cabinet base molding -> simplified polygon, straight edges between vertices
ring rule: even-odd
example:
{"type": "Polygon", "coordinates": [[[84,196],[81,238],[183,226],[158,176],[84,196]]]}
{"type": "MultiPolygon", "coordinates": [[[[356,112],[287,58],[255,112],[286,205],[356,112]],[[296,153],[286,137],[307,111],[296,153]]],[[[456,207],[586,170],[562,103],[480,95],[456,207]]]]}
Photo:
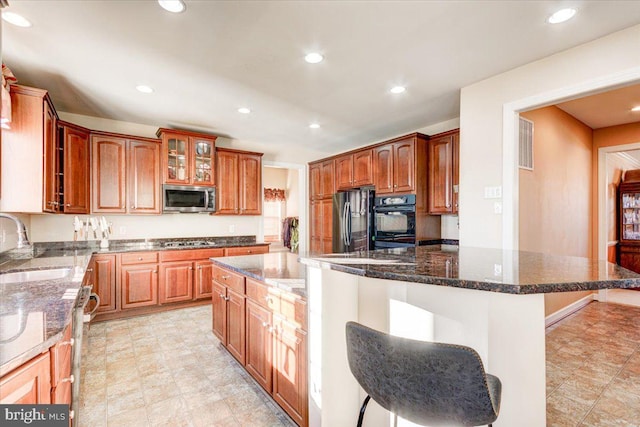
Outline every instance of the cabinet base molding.
{"type": "Polygon", "coordinates": [[[106,313],[98,313],[92,323],[110,320],[130,318],[142,315],[150,314],[172,310],[211,304],[211,298],[205,298],[205,299],[175,303],[164,305],[143,307],[106,313]]]}

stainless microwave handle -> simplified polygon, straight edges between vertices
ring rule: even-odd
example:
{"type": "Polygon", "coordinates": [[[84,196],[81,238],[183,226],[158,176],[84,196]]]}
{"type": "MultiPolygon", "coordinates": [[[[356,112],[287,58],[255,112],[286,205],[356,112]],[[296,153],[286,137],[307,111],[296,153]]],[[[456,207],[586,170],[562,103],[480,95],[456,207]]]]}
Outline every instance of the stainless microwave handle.
{"type": "Polygon", "coordinates": [[[204,207],[205,209],[209,207],[209,191],[207,190],[204,191],[205,195],[205,205],[204,207]]]}

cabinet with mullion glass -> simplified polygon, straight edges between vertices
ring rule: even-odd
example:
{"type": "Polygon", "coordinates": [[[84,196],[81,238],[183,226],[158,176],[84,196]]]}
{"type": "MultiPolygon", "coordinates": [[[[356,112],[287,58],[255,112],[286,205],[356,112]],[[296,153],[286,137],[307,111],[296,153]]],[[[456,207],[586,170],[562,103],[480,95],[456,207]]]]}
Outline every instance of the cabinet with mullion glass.
{"type": "Polygon", "coordinates": [[[204,186],[210,186],[215,184],[214,157],[216,136],[202,134],[186,131],[160,128],[156,134],[162,138],[164,150],[164,183],[170,184],[204,186]]]}

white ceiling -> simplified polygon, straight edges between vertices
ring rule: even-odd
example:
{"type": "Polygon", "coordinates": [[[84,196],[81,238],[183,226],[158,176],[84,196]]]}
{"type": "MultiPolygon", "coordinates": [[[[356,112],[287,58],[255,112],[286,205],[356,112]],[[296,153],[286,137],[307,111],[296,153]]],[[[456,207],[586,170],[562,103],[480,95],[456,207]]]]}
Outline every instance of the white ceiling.
{"type": "Polygon", "coordinates": [[[155,1],[10,1],[9,10],[20,13],[34,24],[28,29],[3,24],[3,53],[5,63],[14,71],[20,83],[48,89],[58,110],[143,124],[203,130],[243,141],[306,147],[331,153],[374,142],[459,116],[459,89],[469,84],[625,28],[640,23],[640,3],[636,1],[286,1],[186,1],[187,11],[175,15],[162,10],[155,1]],[[544,21],[553,11],[570,4],[579,10],[575,19],[555,27],[544,21]],[[325,61],[316,65],[307,64],[302,57],[311,50],[325,54],[325,61]],[[138,93],[134,86],[146,83],[156,90],[150,95],[138,93]],[[394,96],[387,91],[397,84],[407,85],[407,92],[394,96]],[[238,114],[237,109],[243,105],[253,109],[250,115],[238,114]],[[321,123],[322,129],[308,129],[311,122],[321,123]]]}

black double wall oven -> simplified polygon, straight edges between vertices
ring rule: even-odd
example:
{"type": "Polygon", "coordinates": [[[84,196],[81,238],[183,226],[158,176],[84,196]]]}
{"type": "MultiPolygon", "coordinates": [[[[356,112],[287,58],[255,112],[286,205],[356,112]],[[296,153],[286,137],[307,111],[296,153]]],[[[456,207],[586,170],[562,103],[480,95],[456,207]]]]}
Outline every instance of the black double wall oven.
{"type": "Polygon", "coordinates": [[[410,247],[416,246],[416,196],[412,194],[407,195],[399,195],[379,197],[375,197],[374,210],[374,248],[378,249],[385,248],[410,247]]]}

